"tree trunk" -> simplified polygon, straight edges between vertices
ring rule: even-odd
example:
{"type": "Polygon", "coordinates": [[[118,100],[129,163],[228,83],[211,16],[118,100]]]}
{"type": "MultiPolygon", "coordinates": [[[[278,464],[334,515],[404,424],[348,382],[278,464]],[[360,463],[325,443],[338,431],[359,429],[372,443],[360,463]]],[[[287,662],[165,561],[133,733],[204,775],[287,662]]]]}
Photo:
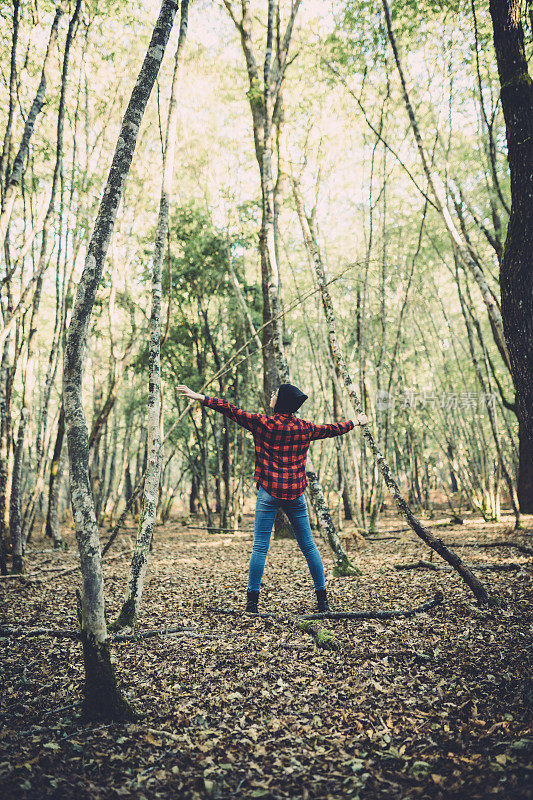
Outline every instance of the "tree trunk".
{"type": "MultiPolygon", "coordinates": [[[[281,101],[280,94],[285,72],[294,23],[301,1],[297,0],[291,5],[291,12],[283,37],[277,36],[274,43],[275,0],[268,0],[268,15],[265,54],[263,66],[263,91],[261,91],[259,74],[251,36],[251,17],[249,0],[241,0],[242,19],[237,19],[230,0],[223,1],[239,33],[247,67],[249,82],[248,98],[252,116],[255,151],[260,174],[262,198],[262,215],[260,237],[260,249],[263,301],[263,379],[265,406],[268,410],[269,397],[278,387],[280,382],[289,380],[289,371],[284,351],[280,310],[278,264],[276,255],[275,190],[272,165],[274,120],[281,101]]],[[[308,454],[306,470],[310,487],[310,494],[321,526],[334,553],[340,574],[355,574],[360,572],[356,567],[352,566],[337,535],[318,477],[313,468],[311,459],[308,454]]],[[[279,535],[279,521],[275,537],[279,535]]]]}
{"type": "MultiPolygon", "coordinates": [[[[404,499],[387,463],[378,448],[371,433],[366,425],[363,430],[363,434],[377,462],[384,480],[392,495],[399,510],[416,534],[457,570],[465,582],[474,593],[479,602],[486,603],[489,598],[485,588],[456,554],[445,547],[441,540],[434,537],[430,531],[426,530],[414,515],[404,499]]],[[[295,201],[305,243],[311,256],[316,276],[321,292],[324,311],[327,322],[331,352],[356,411],[362,411],[352,378],[349,373],[337,338],[335,314],[327,285],[324,267],[316,241],[314,241],[305,216],[302,199],[297,184],[293,182],[295,201]]]]}
{"type": "Polygon", "coordinates": [[[198,512],[199,493],[198,492],[198,480],[197,476],[194,471],[191,478],[191,486],[189,498],[189,514],[197,514],[198,512]]]}
{"type": "Polygon", "coordinates": [[[509,354],[504,334],[502,315],[500,309],[495,302],[494,298],[483,272],[480,267],[472,257],[464,240],[458,230],[451,216],[441,182],[437,175],[432,171],[430,162],[423,143],[418,124],[409,95],[396,41],[392,27],[388,0],[382,0],[388,37],[392,48],[402,88],[403,98],[428,185],[429,190],[433,196],[435,202],[433,204],[443,221],[453,247],[461,263],[473,276],[476,281],[486,307],[495,342],[505,364],[509,368],[509,354]]]}
{"type": "Polygon", "coordinates": [[[0,363],[0,495],[0,536],[5,550],[7,546],[9,533],[9,505],[11,466],[11,456],[12,452],[11,443],[11,407],[13,374],[10,369],[9,362],[10,337],[8,337],[2,348],[2,359],[0,363]]]}
{"type": "Polygon", "coordinates": [[[520,443],[520,472],[525,469],[525,474],[519,474],[518,489],[520,508],[523,513],[533,513],[533,249],[533,82],[529,74],[524,45],[524,34],[520,16],[521,6],[519,0],[490,0],[490,12],[492,19],[496,55],[501,88],[501,99],[506,128],[508,159],[511,181],[511,208],[500,274],[500,282],[504,331],[509,351],[511,371],[515,387],[520,443]]]}
{"type": "Polygon", "coordinates": [[[64,11],[61,5],[58,5],[55,14],[50,33],[48,44],[43,63],[39,86],[26,120],[22,137],[18,152],[15,158],[3,200],[0,218],[0,250],[2,252],[11,215],[22,177],[24,165],[29,149],[30,142],[34,128],[36,119],[44,104],[46,92],[48,75],[53,55],[60,19],[64,11]]]}
{"type": "Polygon", "coordinates": [[[84,709],[86,716],[95,719],[124,719],[133,715],[118,690],[108,648],[104,603],[102,564],[98,529],[89,475],[89,435],[81,396],[85,354],[92,311],[125,182],[132,160],[141,121],[164,54],[178,5],[177,0],[163,0],[161,8],[146,55],[124,116],[107,182],[88,247],[83,273],[79,281],[68,332],[64,359],[63,392],[70,470],[71,496],[82,575],[81,616],[85,670],[84,709]]]}
{"type": "Polygon", "coordinates": [[[53,455],[50,470],[48,508],[46,523],[46,536],[52,539],[55,548],[59,549],[62,545],[62,540],[59,523],[59,495],[61,471],[61,455],[64,437],[65,426],[63,406],[61,406],[58,422],[57,432],[53,455]]]}
{"type": "Polygon", "coordinates": [[[4,175],[9,169],[8,163],[11,146],[11,142],[14,112],[16,101],[17,79],[17,71],[16,56],[18,40],[20,0],[13,0],[12,31],[12,37],[10,67],[9,90],[9,98],[8,113],[3,143],[2,152],[0,159],[0,193],[1,203],[3,207],[5,182],[4,175]]]}
{"type": "Polygon", "coordinates": [[[155,236],[152,270],[152,306],[150,324],[148,391],[147,440],[148,461],[145,476],[142,504],[142,512],[123,605],[113,629],[134,628],[140,605],[156,519],[161,467],[162,447],[160,423],[161,368],[160,359],[161,325],[162,267],[169,222],[169,215],[174,169],[174,159],[178,117],[178,106],[177,102],[182,52],[185,44],[188,20],[188,0],[182,0],[179,39],[175,55],[173,79],[168,113],[163,166],[163,175],[158,218],[155,236]]]}

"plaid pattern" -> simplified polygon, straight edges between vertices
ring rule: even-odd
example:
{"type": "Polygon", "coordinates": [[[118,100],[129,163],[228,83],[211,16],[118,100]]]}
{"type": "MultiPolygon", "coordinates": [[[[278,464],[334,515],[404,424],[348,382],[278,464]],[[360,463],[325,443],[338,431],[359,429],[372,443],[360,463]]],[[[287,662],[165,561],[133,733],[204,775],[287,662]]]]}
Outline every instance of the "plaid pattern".
{"type": "Polygon", "coordinates": [[[254,479],[258,487],[261,486],[272,496],[282,500],[291,500],[300,496],[307,485],[305,470],[306,458],[310,442],[314,440],[343,435],[355,427],[353,421],[317,425],[289,414],[276,413],[271,415],[249,413],[222,399],[204,396],[203,404],[221,413],[252,433],[255,447],[255,470],[254,479]]]}

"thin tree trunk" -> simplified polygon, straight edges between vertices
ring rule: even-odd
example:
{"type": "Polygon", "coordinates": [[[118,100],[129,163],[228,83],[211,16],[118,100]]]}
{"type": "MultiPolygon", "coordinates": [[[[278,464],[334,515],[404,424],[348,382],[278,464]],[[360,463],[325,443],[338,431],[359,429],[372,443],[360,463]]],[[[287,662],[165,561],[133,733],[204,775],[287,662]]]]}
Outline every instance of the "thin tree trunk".
{"type": "Polygon", "coordinates": [[[22,178],[23,170],[36,120],[44,104],[48,77],[54,50],[60,19],[65,10],[58,4],[55,14],[43,63],[39,86],[26,120],[22,137],[18,152],[15,158],[3,200],[0,216],[0,252],[3,248],[14,204],[22,178]]]}
{"type": "Polygon", "coordinates": [[[509,354],[505,338],[501,311],[495,301],[485,276],[482,270],[472,257],[451,216],[446,200],[443,188],[438,177],[433,173],[422,139],[412,104],[408,92],[404,74],[395,37],[393,33],[388,0],[382,0],[388,37],[392,48],[402,88],[403,97],[411,126],[427,181],[429,190],[433,196],[437,210],[441,216],[455,251],[462,265],[471,272],[477,284],[486,307],[494,337],[495,342],[506,366],[510,367],[509,354]]]}
{"type": "Polygon", "coordinates": [[[15,105],[16,103],[17,73],[16,56],[18,40],[19,20],[20,0],[13,0],[12,33],[11,55],[10,62],[9,95],[8,113],[3,143],[2,152],[0,159],[0,191],[1,207],[3,207],[5,183],[4,178],[4,174],[9,170],[8,162],[11,145],[12,131],[15,105]]]}
{"type": "Polygon", "coordinates": [[[186,39],[188,20],[188,0],[182,0],[179,38],[174,61],[174,71],[168,112],[163,167],[163,176],[154,248],[152,271],[152,306],[150,324],[147,433],[148,462],[145,476],[141,517],[126,591],[122,607],[113,629],[134,628],[140,605],[156,518],[161,466],[162,446],[160,424],[160,401],[161,379],[160,351],[161,329],[162,266],[167,235],[174,169],[174,161],[178,116],[178,93],[182,55],[186,39]]]}
{"type": "MultiPolygon", "coordinates": [[[[422,525],[412,512],[404,499],[387,463],[378,448],[370,431],[365,425],[363,434],[379,466],[382,476],[394,499],[399,510],[416,534],[430,547],[457,570],[465,582],[474,593],[479,602],[486,603],[489,599],[487,591],[484,587],[457,555],[444,546],[444,544],[422,525]]],[[[362,411],[352,378],[349,373],[337,338],[335,314],[326,282],[325,271],[317,244],[313,239],[304,213],[303,202],[297,184],[293,182],[295,201],[305,243],[312,257],[314,270],[321,292],[325,316],[328,324],[328,331],[331,351],[353,405],[358,412],[362,411]]]]}
{"type": "Polygon", "coordinates": [[[124,719],[133,715],[118,688],[110,657],[105,616],[102,565],[98,528],[89,476],[89,435],[81,397],[85,353],[91,315],[125,182],[132,160],[142,118],[165,51],[178,5],[177,0],[163,0],[161,8],[146,55],[124,116],[107,182],[87,251],[84,270],[79,282],[67,336],[64,361],[64,384],[63,393],[69,457],[71,495],[82,577],[81,609],[80,613],[85,668],[84,711],[89,718],[124,719]]]}
{"type": "MultiPolygon", "coordinates": [[[[14,455],[13,474],[10,502],[10,525],[13,544],[13,572],[21,572],[23,568],[22,558],[24,546],[21,513],[21,472],[26,428],[31,408],[36,365],[34,351],[37,328],[37,320],[41,297],[44,271],[47,263],[48,238],[54,215],[55,201],[62,169],[65,104],[70,49],[82,1],[78,0],[72,17],[69,24],[64,53],[60,96],[57,123],[56,154],[50,198],[42,229],[40,252],[36,271],[38,275],[33,300],[29,332],[27,338],[27,356],[23,379],[22,405],[14,455]]],[[[38,490],[41,486],[41,459],[38,453],[36,484],[38,490]]]]}
{"type": "Polygon", "coordinates": [[[9,491],[9,475],[11,419],[10,409],[11,403],[11,377],[9,363],[10,337],[2,347],[2,358],[0,364],[0,538],[2,542],[2,552],[5,553],[7,549],[9,533],[9,505],[8,501],[9,491]]]}
{"type": "Polygon", "coordinates": [[[48,499],[48,510],[46,520],[46,536],[52,539],[55,548],[59,549],[62,545],[62,538],[59,523],[59,494],[61,474],[61,456],[63,444],[65,428],[65,423],[63,405],[61,405],[57,428],[56,439],[50,469],[50,473],[48,499]]]}

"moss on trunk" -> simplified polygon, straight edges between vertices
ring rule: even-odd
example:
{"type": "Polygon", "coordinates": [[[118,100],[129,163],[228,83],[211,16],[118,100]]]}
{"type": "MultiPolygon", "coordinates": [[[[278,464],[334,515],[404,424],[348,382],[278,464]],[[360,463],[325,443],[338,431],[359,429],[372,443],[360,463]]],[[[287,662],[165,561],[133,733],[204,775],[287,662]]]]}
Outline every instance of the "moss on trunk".
{"type": "Polygon", "coordinates": [[[340,577],[359,576],[363,574],[361,570],[357,566],[353,565],[347,557],[339,558],[334,568],[333,575],[336,577],[340,577]]]}
{"type": "Polygon", "coordinates": [[[136,618],[134,599],[130,597],[129,599],[125,601],[123,605],[117,620],[108,626],[108,632],[116,632],[128,628],[134,629],[136,618]]]}

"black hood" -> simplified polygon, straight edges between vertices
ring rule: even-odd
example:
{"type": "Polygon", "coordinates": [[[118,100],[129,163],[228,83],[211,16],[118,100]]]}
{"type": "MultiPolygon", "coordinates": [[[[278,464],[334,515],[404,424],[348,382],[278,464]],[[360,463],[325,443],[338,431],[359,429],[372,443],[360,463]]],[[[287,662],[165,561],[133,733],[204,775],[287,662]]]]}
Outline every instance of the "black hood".
{"type": "Polygon", "coordinates": [[[308,398],[308,396],[295,386],[288,383],[284,383],[279,386],[277,399],[274,410],[277,413],[294,413],[308,398]]]}

